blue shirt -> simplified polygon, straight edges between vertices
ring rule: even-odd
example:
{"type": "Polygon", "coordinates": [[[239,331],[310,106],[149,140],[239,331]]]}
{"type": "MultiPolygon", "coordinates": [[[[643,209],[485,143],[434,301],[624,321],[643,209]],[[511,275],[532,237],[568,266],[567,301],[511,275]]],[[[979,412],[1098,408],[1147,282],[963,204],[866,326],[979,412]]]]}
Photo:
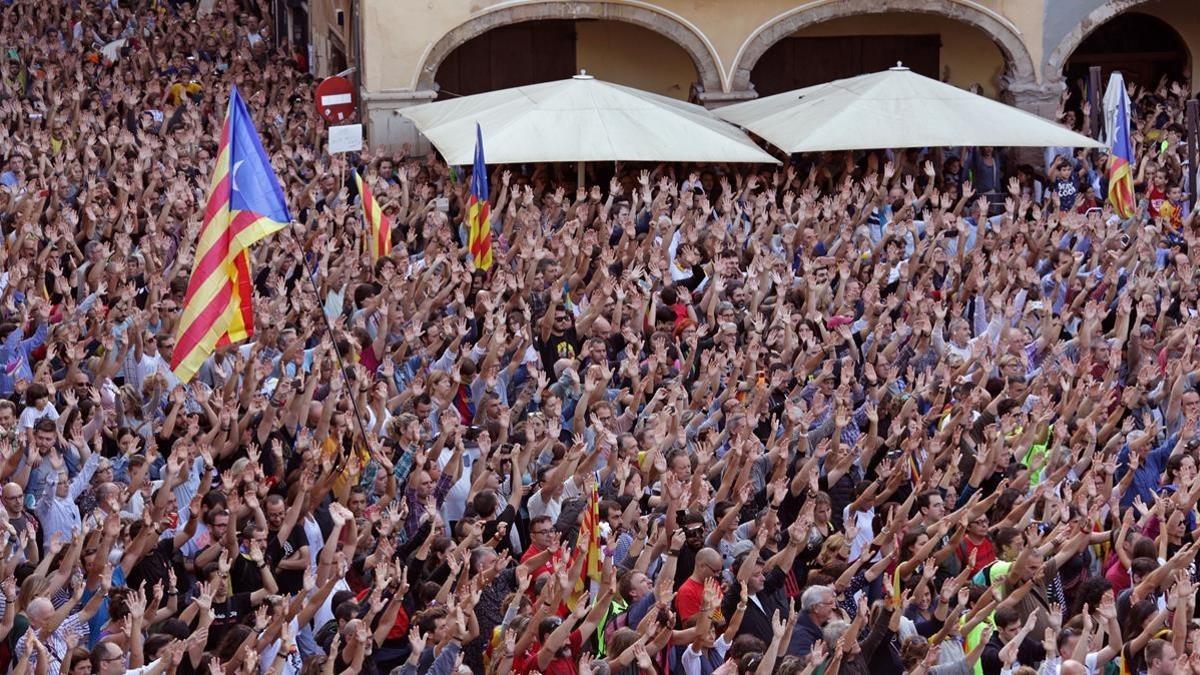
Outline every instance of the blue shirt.
{"type": "MultiPolygon", "coordinates": [[[[1131,506],[1139,495],[1146,504],[1152,503],[1159,486],[1166,464],[1178,439],[1177,433],[1173,435],[1143,458],[1134,473],[1130,487],[1120,496],[1120,504],[1123,509],[1131,506]]],[[[1115,478],[1119,482],[1129,470],[1130,445],[1124,444],[1118,456],[1118,470],[1115,478]]]]}
{"type": "Polygon", "coordinates": [[[20,325],[8,334],[0,345],[0,396],[8,396],[13,393],[15,378],[21,378],[27,381],[33,381],[33,376],[30,366],[30,353],[42,345],[48,333],[48,326],[43,321],[38,327],[34,334],[28,338],[23,338],[24,333],[20,325]]]}
{"type": "MultiPolygon", "coordinates": [[[[93,649],[103,636],[102,629],[109,621],[109,598],[105,597],[96,613],[88,621],[89,628],[88,649],[93,649]]],[[[124,587],[126,582],[124,571],[119,564],[113,567],[111,582],[111,588],[124,587]]],[[[86,588],[80,601],[86,606],[96,591],[86,588]]]]}

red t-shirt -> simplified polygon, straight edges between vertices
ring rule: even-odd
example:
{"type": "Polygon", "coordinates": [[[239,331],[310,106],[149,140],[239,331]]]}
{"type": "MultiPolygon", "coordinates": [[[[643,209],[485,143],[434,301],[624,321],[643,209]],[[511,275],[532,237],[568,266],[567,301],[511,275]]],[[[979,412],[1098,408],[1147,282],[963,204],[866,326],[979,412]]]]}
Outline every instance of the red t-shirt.
{"type": "Polygon", "coordinates": [[[1155,218],[1159,217],[1159,209],[1167,197],[1165,192],[1153,186],[1147,190],[1148,207],[1148,211],[1151,217],[1155,218]]]}
{"type": "Polygon", "coordinates": [[[680,622],[685,622],[701,609],[704,589],[704,584],[690,577],[680,586],[675,597],[675,605],[680,622]]]}
{"type": "Polygon", "coordinates": [[[997,559],[993,543],[986,535],[980,543],[973,542],[969,536],[964,536],[958,550],[960,563],[964,565],[969,564],[971,552],[975,551],[976,558],[975,565],[971,570],[972,575],[976,574],[997,559]]]}
{"type": "Polygon", "coordinates": [[[1113,551],[1106,562],[1107,568],[1104,575],[1105,579],[1109,581],[1113,588],[1114,593],[1119,593],[1131,587],[1132,581],[1128,571],[1123,567],[1117,554],[1113,551]]]}
{"type": "MultiPolygon", "coordinates": [[[[530,580],[535,581],[544,574],[554,573],[553,562],[561,558],[562,554],[561,548],[557,553],[551,555],[543,565],[531,571],[530,580]]],[[[542,549],[535,545],[530,545],[521,558],[520,562],[524,563],[533,557],[541,553],[542,549]]],[[[533,584],[531,582],[531,591],[533,584]]]]}
{"type": "MultiPolygon", "coordinates": [[[[401,608],[386,638],[388,640],[394,640],[403,638],[408,635],[410,624],[409,617],[405,609],[401,608]]],[[[370,594],[370,589],[364,589],[356,594],[355,598],[356,602],[362,603],[366,601],[370,594]]]]}
{"type": "MultiPolygon", "coordinates": [[[[545,675],[578,675],[577,656],[581,651],[583,641],[581,633],[577,630],[573,630],[569,635],[567,647],[569,652],[567,656],[555,656],[549,663],[545,669],[540,671],[545,675]]],[[[538,670],[537,655],[541,648],[541,644],[535,641],[524,655],[517,655],[513,660],[512,671],[521,675],[525,675],[534,670],[538,670]]]]}

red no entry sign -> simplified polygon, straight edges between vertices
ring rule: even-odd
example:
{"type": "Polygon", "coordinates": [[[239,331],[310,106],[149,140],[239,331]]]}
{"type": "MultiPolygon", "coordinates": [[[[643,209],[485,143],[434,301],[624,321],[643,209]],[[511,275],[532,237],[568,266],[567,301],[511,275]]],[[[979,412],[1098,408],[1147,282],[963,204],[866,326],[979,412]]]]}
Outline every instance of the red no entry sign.
{"type": "Polygon", "coordinates": [[[344,77],[332,76],[322,81],[316,89],[315,100],[317,112],[329,123],[340,123],[353,118],[356,107],[355,97],[351,82],[344,77]]]}

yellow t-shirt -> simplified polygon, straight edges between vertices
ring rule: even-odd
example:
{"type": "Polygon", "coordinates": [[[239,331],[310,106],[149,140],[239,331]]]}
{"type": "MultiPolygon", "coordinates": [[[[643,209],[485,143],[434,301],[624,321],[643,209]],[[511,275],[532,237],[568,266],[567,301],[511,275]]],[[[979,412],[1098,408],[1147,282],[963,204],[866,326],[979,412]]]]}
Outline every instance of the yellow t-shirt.
{"type": "Polygon", "coordinates": [[[194,80],[186,83],[176,82],[169,87],[167,98],[172,105],[179,105],[185,95],[198,93],[202,90],[202,86],[194,80]]]}
{"type": "MultiPolygon", "coordinates": [[[[356,453],[359,460],[356,468],[353,461],[349,461],[344,469],[336,478],[331,488],[334,494],[347,494],[350,489],[360,481],[363,469],[370,460],[370,453],[357,446],[351,452],[356,453]]],[[[322,445],[322,461],[334,459],[338,453],[339,448],[333,437],[327,437],[322,445]]]]}

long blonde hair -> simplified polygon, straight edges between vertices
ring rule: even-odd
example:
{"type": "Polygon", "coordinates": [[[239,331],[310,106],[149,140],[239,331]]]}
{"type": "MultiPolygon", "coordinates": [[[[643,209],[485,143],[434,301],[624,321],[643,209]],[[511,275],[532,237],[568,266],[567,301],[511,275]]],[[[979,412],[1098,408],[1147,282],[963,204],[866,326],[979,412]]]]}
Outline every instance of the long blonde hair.
{"type": "Polygon", "coordinates": [[[839,555],[842,548],[846,543],[846,539],[843,533],[835,532],[825,539],[816,560],[817,566],[823,568],[833,564],[843,562],[839,555]]]}
{"type": "Polygon", "coordinates": [[[46,577],[39,575],[30,575],[21,584],[17,600],[17,610],[23,612],[33,600],[42,595],[50,588],[50,582],[46,577]]]}

